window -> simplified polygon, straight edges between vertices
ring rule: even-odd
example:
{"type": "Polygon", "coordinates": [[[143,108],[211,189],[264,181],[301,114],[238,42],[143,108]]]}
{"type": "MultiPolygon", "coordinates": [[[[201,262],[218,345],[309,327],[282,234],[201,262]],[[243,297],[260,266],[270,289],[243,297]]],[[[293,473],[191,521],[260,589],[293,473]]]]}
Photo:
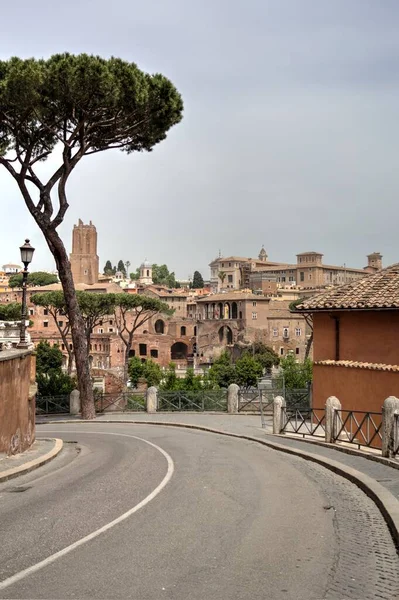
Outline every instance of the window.
{"type": "Polygon", "coordinates": [[[301,271],[300,274],[300,281],[303,282],[304,282],[304,272],[301,271]]]}
{"type": "Polygon", "coordinates": [[[280,355],[284,355],[284,349],[282,346],[280,349],[280,355]]]}
{"type": "Polygon", "coordinates": [[[73,348],[73,346],[70,342],[69,347],[71,351],[73,348]]]}
{"type": "Polygon", "coordinates": [[[301,328],[296,328],[295,330],[295,334],[297,337],[301,336],[301,328]]]}
{"type": "Polygon", "coordinates": [[[151,349],[150,352],[151,357],[154,358],[158,358],[158,350],[156,349],[151,349]]]}
{"type": "Polygon", "coordinates": [[[233,282],[233,275],[228,275],[228,282],[231,283],[233,282]]]}
{"type": "Polygon", "coordinates": [[[257,319],[257,312],[252,312],[252,319],[255,320],[257,319]]]}
{"type": "Polygon", "coordinates": [[[231,263],[230,262],[228,263],[229,267],[231,267],[231,263]]]}
{"type": "Polygon", "coordinates": [[[252,301],[254,302],[252,303],[255,308],[257,306],[257,302],[256,301],[252,301]]]}
{"type": "Polygon", "coordinates": [[[278,335],[278,330],[277,328],[273,328],[273,337],[277,337],[278,335]]]}
{"type": "Polygon", "coordinates": [[[99,328],[98,333],[103,334],[104,332],[103,328],[99,328]]]}
{"type": "Polygon", "coordinates": [[[186,327],[184,326],[181,327],[180,335],[182,336],[186,336],[186,327]]]}
{"type": "Polygon", "coordinates": [[[48,321],[44,321],[43,324],[44,327],[47,328],[48,328],[48,321]]]}
{"type": "Polygon", "coordinates": [[[114,331],[113,327],[109,327],[108,330],[109,333],[113,333],[114,331]]]}
{"type": "Polygon", "coordinates": [[[221,264],[222,268],[224,268],[224,263],[221,264]]]}
{"type": "Polygon", "coordinates": [[[113,326],[111,325],[113,325],[113,321],[111,319],[109,322],[109,325],[113,326]]]}
{"type": "Polygon", "coordinates": [[[48,314],[48,310],[46,307],[43,311],[43,313],[46,317],[48,314]]]}
{"type": "Polygon", "coordinates": [[[159,334],[163,334],[164,332],[164,322],[160,319],[158,319],[155,324],[155,332],[159,334]]]}
{"type": "Polygon", "coordinates": [[[58,321],[58,325],[59,327],[63,327],[64,322],[62,321],[58,321]]]}
{"type": "Polygon", "coordinates": [[[299,355],[300,350],[299,347],[296,347],[296,355],[299,355]]]}
{"type": "Polygon", "coordinates": [[[284,327],[283,330],[283,338],[288,338],[289,336],[289,329],[288,327],[284,327]]]}
{"type": "Polygon", "coordinates": [[[32,309],[29,309],[29,315],[32,316],[34,315],[34,309],[30,308],[32,309]]]}
{"type": "Polygon", "coordinates": [[[61,349],[64,350],[65,350],[65,345],[63,344],[61,344],[61,349]]]}
{"type": "Polygon", "coordinates": [[[95,344],[94,349],[95,347],[95,351],[97,351],[97,344],[95,344]]]}
{"type": "Polygon", "coordinates": [[[140,356],[146,356],[147,354],[147,345],[145,344],[139,344],[139,352],[140,356]]]}
{"type": "Polygon", "coordinates": [[[103,320],[100,320],[99,323],[99,325],[103,325],[103,320]]]}
{"type": "Polygon", "coordinates": [[[286,281],[286,277],[284,276],[282,276],[281,279],[282,282],[285,282],[286,281]]]}
{"type": "Polygon", "coordinates": [[[149,277],[149,270],[147,270],[147,277],[149,277]]]}

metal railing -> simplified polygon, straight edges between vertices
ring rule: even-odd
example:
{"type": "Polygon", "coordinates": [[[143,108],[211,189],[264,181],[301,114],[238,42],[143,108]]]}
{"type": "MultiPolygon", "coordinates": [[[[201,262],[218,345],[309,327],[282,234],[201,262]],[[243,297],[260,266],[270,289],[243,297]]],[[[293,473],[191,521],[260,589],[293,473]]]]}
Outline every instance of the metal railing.
{"type": "Polygon", "coordinates": [[[113,411],[134,412],[141,412],[146,410],[146,391],[132,391],[115,393],[97,394],[95,396],[95,402],[96,412],[101,413],[113,411]]]}
{"type": "Polygon", "coordinates": [[[158,397],[158,411],[193,411],[202,412],[206,411],[223,412],[227,412],[227,390],[222,389],[219,390],[180,391],[182,390],[173,391],[158,390],[157,399],[158,397]]]}
{"type": "Polygon", "coordinates": [[[284,389],[275,387],[271,389],[243,388],[239,390],[239,397],[238,412],[245,412],[259,413],[262,411],[272,411],[274,398],[278,396],[285,397],[287,408],[310,408],[310,394],[309,389],[284,389]]]}
{"type": "Polygon", "coordinates": [[[395,458],[399,453],[399,412],[395,412],[394,414],[393,433],[393,449],[392,453],[395,458]]]}
{"type": "Polygon", "coordinates": [[[282,407],[283,419],[281,433],[293,433],[302,435],[304,437],[309,436],[325,438],[325,408],[296,408],[282,407]]]}
{"type": "Polygon", "coordinates": [[[380,449],[382,444],[382,435],[381,431],[382,425],[382,414],[377,412],[354,411],[346,410],[335,410],[333,416],[333,437],[334,441],[341,441],[356,444],[359,448],[362,446],[380,449]]]}
{"type": "Polygon", "coordinates": [[[52,396],[46,397],[36,396],[36,415],[51,414],[62,414],[69,413],[70,405],[69,395],[61,395],[59,396],[52,396]]]}

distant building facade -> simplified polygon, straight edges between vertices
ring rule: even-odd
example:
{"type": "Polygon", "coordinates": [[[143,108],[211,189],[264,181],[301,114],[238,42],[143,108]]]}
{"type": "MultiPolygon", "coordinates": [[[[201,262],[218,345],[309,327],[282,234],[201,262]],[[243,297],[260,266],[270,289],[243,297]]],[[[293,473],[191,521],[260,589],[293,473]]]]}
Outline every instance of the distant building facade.
{"type": "Polygon", "coordinates": [[[79,219],[78,224],[74,226],[72,236],[72,251],[70,255],[70,260],[73,278],[75,285],[81,283],[92,285],[98,282],[99,272],[99,258],[97,254],[97,233],[96,228],[91,221],[86,225],[79,219]]]}

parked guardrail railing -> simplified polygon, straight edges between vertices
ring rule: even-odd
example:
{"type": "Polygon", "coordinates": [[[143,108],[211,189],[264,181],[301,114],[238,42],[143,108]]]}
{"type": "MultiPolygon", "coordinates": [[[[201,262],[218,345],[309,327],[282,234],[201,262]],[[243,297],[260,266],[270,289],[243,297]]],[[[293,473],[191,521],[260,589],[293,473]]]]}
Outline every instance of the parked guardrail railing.
{"type": "Polygon", "coordinates": [[[35,404],[36,404],[36,415],[47,414],[62,414],[69,413],[69,395],[50,396],[44,397],[37,395],[35,404]]]}
{"type": "Polygon", "coordinates": [[[172,391],[158,390],[157,395],[159,411],[196,411],[200,412],[207,411],[218,411],[227,412],[227,390],[221,389],[218,390],[180,391],[182,390],[172,391]]]}
{"type": "Polygon", "coordinates": [[[347,442],[355,444],[360,448],[361,446],[381,449],[382,441],[382,435],[381,431],[382,423],[382,413],[351,410],[335,410],[333,412],[333,440],[347,442]]]}
{"type": "Polygon", "coordinates": [[[95,403],[96,412],[101,413],[108,411],[122,411],[141,412],[146,410],[146,391],[133,390],[126,392],[100,394],[96,394],[95,403]]]}

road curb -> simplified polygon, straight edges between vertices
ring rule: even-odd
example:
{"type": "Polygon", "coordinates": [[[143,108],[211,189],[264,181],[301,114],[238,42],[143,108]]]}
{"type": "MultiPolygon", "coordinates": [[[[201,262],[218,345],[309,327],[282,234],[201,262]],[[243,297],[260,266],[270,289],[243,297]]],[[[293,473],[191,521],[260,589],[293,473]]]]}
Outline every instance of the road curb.
{"type": "Polygon", "coordinates": [[[250,436],[225,431],[211,428],[205,426],[182,423],[157,421],[109,420],[94,421],[92,420],[86,420],[72,421],[64,420],[62,421],[50,421],[43,424],[62,424],[93,423],[97,424],[108,423],[153,425],[193,429],[257,443],[281,452],[294,455],[318,464],[349,480],[365,492],[367,496],[373,500],[381,512],[390,529],[396,544],[399,545],[399,502],[394,495],[376,481],[363,473],[336,461],[305,451],[290,447],[268,440],[264,440],[250,436]]]}
{"type": "Polygon", "coordinates": [[[63,447],[63,440],[56,438],[38,438],[37,442],[41,439],[53,440],[55,443],[53,448],[49,452],[44,455],[30,461],[24,464],[14,468],[6,471],[0,472],[0,483],[16,477],[27,473],[47,463],[57,456],[61,451],[63,447]]]}

